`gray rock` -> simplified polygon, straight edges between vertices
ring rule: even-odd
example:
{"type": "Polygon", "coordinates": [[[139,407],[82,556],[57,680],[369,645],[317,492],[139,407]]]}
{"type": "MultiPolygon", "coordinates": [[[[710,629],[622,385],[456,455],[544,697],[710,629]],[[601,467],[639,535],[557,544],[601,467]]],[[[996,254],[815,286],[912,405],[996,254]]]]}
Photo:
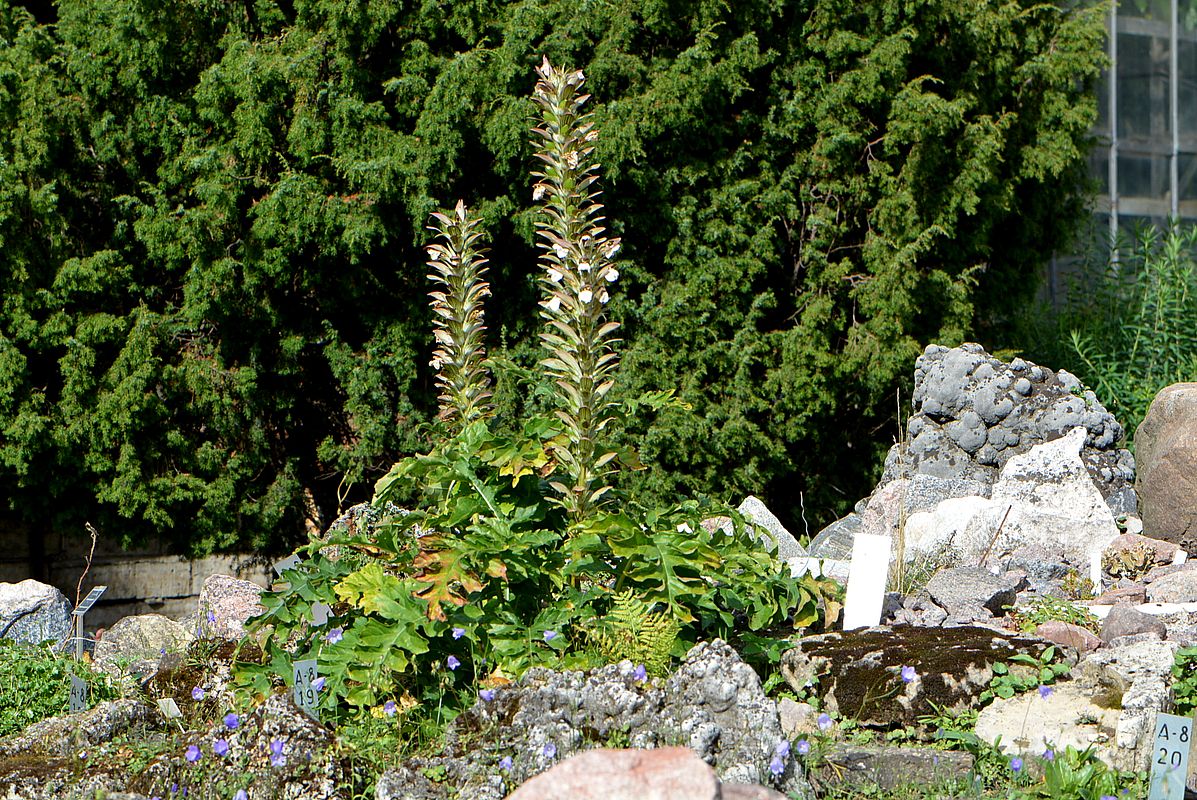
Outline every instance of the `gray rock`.
{"type": "Polygon", "coordinates": [[[821,530],[809,543],[809,551],[811,556],[820,558],[839,559],[849,559],[851,555],[855,533],[861,528],[861,517],[856,513],[852,513],[847,516],[833,522],[821,530]]]}
{"type": "Polygon", "coordinates": [[[1002,751],[1012,755],[1022,754],[1039,757],[1051,746],[1058,751],[1070,746],[1080,751],[1092,746],[1099,757],[1109,760],[1113,758],[1111,737],[1118,723],[1119,709],[1113,708],[1098,687],[1076,681],[1067,681],[1053,686],[1047,698],[1034,690],[1008,699],[997,698],[980,712],[975,729],[976,735],[987,742],[993,742],[1000,738],[1002,751]]]}
{"type": "Polygon", "coordinates": [[[123,699],[99,703],[89,710],[76,714],[49,718],[30,725],[19,734],[0,740],[0,757],[13,757],[21,755],[37,755],[66,758],[81,750],[86,750],[144,726],[154,726],[162,721],[160,712],[140,700],[123,699]]]}
{"type": "Polygon", "coordinates": [[[737,510],[751,521],[765,529],[772,539],[771,543],[766,540],[769,551],[776,549],[776,556],[783,561],[792,558],[807,557],[807,551],[758,498],[750,495],[741,504],[737,510]]]}
{"type": "Polygon", "coordinates": [[[1083,658],[1072,673],[1085,686],[1092,687],[1101,704],[1121,709],[1113,737],[1112,759],[1114,767],[1127,770],[1147,770],[1152,744],[1153,727],[1156,713],[1171,710],[1171,670],[1178,644],[1170,641],[1141,641],[1133,644],[1103,648],[1083,658]]]}
{"type": "Polygon", "coordinates": [[[16,583],[0,583],[0,636],[31,644],[39,644],[46,641],[61,643],[73,635],[71,613],[73,607],[58,588],[30,579],[16,583]]]}
{"type": "Polygon", "coordinates": [[[950,617],[969,619],[983,619],[1005,615],[1004,607],[1014,604],[1018,589],[1018,583],[1003,576],[996,576],[981,567],[963,566],[941,570],[926,584],[926,590],[933,600],[946,611],[950,617]]]}
{"type": "Polygon", "coordinates": [[[948,616],[947,612],[939,606],[926,594],[919,594],[905,598],[903,606],[893,614],[893,625],[908,625],[923,628],[939,627],[945,622],[948,616]]]}
{"type": "Polygon", "coordinates": [[[1167,603],[1183,603],[1197,601],[1197,570],[1190,569],[1178,571],[1159,578],[1149,583],[1146,588],[1147,597],[1150,602],[1167,603]]]}
{"type": "Polygon", "coordinates": [[[932,785],[966,778],[973,766],[973,755],[963,752],[923,747],[876,745],[864,746],[836,742],[825,751],[822,764],[811,781],[817,789],[829,789],[835,787],[840,793],[844,787],[859,787],[862,794],[870,787],[878,787],[884,791],[894,791],[920,785],[932,785]]]}
{"type": "Polygon", "coordinates": [[[194,637],[186,627],[157,613],[123,618],[113,625],[95,646],[95,661],[98,667],[109,672],[117,672],[137,662],[150,661],[157,663],[166,652],[178,652],[184,650],[194,637]]]}

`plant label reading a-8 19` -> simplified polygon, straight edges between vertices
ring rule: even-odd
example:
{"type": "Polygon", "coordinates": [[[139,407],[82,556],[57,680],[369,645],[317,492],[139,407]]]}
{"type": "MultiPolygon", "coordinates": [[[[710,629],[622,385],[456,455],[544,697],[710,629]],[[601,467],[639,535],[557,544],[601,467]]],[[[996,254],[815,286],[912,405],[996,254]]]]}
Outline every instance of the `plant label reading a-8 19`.
{"type": "Polygon", "coordinates": [[[293,698],[296,705],[315,720],[319,721],[318,706],[318,690],[312,685],[318,679],[317,663],[314,659],[295,661],[292,666],[294,682],[293,691],[293,698]]]}
{"type": "Polygon", "coordinates": [[[1193,734],[1193,719],[1161,713],[1156,716],[1155,732],[1151,757],[1151,779],[1149,800],[1184,800],[1189,757],[1193,734]]]}
{"type": "Polygon", "coordinates": [[[69,713],[76,713],[86,710],[88,701],[88,688],[86,682],[77,676],[72,675],[70,679],[69,708],[69,713]]]}

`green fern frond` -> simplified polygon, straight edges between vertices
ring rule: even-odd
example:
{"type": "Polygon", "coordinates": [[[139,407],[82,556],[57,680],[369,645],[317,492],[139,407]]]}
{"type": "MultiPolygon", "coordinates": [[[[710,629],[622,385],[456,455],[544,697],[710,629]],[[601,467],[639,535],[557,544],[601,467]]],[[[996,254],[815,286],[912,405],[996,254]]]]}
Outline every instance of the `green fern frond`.
{"type": "Polygon", "coordinates": [[[668,613],[652,611],[651,606],[628,590],[614,595],[612,608],[588,633],[590,643],[600,656],[611,664],[626,659],[638,664],[643,664],[650,675],[666,675],[672,651],[680,631],[679,623],[668,613]]]}

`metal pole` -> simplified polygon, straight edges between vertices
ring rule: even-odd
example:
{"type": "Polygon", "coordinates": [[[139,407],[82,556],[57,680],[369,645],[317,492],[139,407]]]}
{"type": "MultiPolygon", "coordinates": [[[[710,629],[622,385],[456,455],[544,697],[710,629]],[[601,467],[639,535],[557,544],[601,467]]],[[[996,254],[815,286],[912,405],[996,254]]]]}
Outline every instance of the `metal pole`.
{"type": "Polygon", "coordinates": [[[1180,148],[1179,125],[1179,83],[1178,50],[1179,41],[1178,0],[1171,0],[1169,71],[1170,123],[1171,131],[1170,173],[1170,211],[1173,222],[1179,218],[1179,154],[1180,148]]]}
{"type": "Polygon", "coordinates": [[[1109,227],[1111,254],[1111,263],[1116,264],[1118,260],[1117,244],[1118,234],[1119,197],[1118,186],[1118,94],[1117,90],[1118,72],[1117,45],[1117,0],[1110,0],[1108,53],[1109,59],[1108,99],[1109,141],[1108,175],[1110,206],[1109,227]]]}

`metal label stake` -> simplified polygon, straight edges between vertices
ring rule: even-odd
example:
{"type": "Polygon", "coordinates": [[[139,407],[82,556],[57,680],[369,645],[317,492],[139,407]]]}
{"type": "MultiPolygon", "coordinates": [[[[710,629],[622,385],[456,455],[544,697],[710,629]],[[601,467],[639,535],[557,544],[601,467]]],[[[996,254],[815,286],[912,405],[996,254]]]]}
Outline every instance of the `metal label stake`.
{"type": "Polygon", "coordinates": [[[83,639],[83,619],[86,614],[109,587],[104,585],[93,588],[89,593],[79,604],[72,613],[75,618],[75,640],[76,644],[75,655],[77,661],[82,659],[83,639]]]}

